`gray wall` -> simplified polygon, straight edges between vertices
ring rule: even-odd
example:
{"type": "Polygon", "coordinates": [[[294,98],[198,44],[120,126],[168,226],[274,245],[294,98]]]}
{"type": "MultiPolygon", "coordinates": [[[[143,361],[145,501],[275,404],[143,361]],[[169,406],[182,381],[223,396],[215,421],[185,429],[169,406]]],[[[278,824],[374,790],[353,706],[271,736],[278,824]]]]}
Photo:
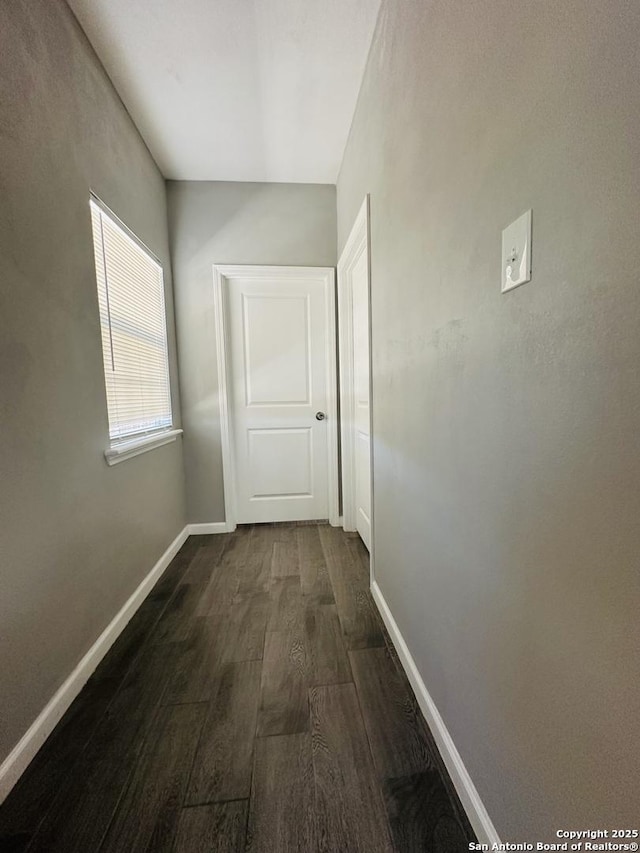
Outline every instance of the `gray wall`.
{"type": "Polygon", "coordinates": [[[535,841],[566,827],[636,827],[640,800],[640,619],[640,449],[640,243],[637,236],[640,219],[640,5],[634,0],[518,3],[502,0],[384,0],[338,185],[339,244],[343,245],[365,193],[371,192],[376,578],[495,825],[505,840],[535,841]],[[533,282],[500,295],[501,230],[530,206],[534,210],[533,282]]]}
{"type": "Polygon", "coordinates": [[[213,264],[220,263],[336,266],[336,195],[334,186],[322,185],[209,182],[168,182],[169,217],[174,275],[187,483],[188,518],[191,523],[223,521],[225,517],[220,442],[217,372],[213,296],[213,264]]]}
{"type": "Polygon", "coordinates": [[[0,4],[0,474],[0,762],[7,754],[185,524],[183,464],[180,440],[109,469],[102,455],[109,443],[89,205],[90,187],[160,256],[165,265],[174,386],[176,373],[164,181],[66,4],[58,0],[16,0],[0,4]]]}

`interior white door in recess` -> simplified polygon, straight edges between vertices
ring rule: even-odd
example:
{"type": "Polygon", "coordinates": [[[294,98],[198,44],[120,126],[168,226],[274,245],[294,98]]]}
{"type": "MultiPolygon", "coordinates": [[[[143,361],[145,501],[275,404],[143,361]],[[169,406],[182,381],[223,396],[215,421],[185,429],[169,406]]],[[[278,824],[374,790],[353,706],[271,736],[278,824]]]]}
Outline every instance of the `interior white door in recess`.
{"type": "Polygon", "coordinates": [[[346,530],[357,530],[368,549],[371,550],[371,494],[370,377],[368,200],[365,200],[338,264],[339,307],[340,317],[342,436],[343,462],[343,502],[344,526],[346,530]]]}
{"type": "Polygon", "coordinates": [[[240,523],[324,519],[331,517],[330,492],[335,487],[337,470],[332,472],[331,433],[335,431],[335,383],[334,270],[307,268],[260,268],[231,275],[226,278],[230,341],[230,360],[229,369],[236,522],[240,523]]]}

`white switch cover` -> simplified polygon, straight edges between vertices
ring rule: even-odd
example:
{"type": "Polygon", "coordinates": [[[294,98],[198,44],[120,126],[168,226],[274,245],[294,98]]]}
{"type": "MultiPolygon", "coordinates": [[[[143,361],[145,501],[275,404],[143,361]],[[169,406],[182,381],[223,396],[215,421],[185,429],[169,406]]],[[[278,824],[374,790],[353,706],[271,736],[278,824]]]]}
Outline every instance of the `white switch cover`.
{"type": "Polygon", "coordinates": [[[532,211],[528,210],[502,232],[502,276],[501,289],[503,293],[531,280],[531,253],[532,211]]]}

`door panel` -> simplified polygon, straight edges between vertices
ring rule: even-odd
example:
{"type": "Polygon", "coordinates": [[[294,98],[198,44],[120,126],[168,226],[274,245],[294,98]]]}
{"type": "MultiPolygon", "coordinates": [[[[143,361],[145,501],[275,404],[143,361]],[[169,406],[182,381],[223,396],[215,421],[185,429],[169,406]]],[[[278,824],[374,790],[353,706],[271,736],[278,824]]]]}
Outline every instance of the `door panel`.
{"type": "Polygon", "coordinates": [[[248,467],[251,474],[251,479],[249,495],[250,499],[270,499],[277,495],[281,498],[313,497],[313,465],[312,432],[309,428],[290,428],[286,429],[248,429],[249,447],[248,467]]]}
{"type": "Polygon", "coordinates": [[[310,308],[308,295],[298,296],[252,295],[243,293],[243,337],[245,349],[244,363],[247,405],[310,405],[311,369],[310,308]]]}
{"type": "Polygon", "coordinates": [[[328,419],[316,420],[316,412],[327,412],[329,337],[327,326],[327,283],[325,279],[274,273],[273,277],[263,278],[235,276],[229,278],[227,299],[230,336],[230,398],[234,461],[237,521],[242,523],[329,518],[328,474],[328,419]]]}

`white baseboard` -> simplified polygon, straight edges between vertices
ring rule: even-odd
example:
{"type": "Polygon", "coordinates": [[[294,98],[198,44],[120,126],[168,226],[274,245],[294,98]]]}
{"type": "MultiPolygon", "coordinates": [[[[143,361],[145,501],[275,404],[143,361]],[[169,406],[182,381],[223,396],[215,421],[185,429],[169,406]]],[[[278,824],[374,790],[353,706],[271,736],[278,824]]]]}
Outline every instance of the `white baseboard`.
{"type": "Polygon", "coordinates": [[[437,708],[424,683],[413,658],[377,583],[373,581],[371,588],[373,597],[392,640],[428,725],[466,813],[479,841],[491,845],[500,843],[499,837],[454,743],[437,708]]]}
{"type": "Polygon", "coordinates": [[[211,522],[209,523],[202,523],[190,524],[187,526],[189,535],[221,534],[222,533],[232,532],[233,528],[226,523],[228,522],[211,522]]]}
{"type": "Polygon", "coordinates": [[[140,606],[189,535],[189,530],[186,526],[170,545],[138,587],[47,704],[0,766],[0,804],[4,801],[15,784],[84,686],[87,681],[140,606]]]}

